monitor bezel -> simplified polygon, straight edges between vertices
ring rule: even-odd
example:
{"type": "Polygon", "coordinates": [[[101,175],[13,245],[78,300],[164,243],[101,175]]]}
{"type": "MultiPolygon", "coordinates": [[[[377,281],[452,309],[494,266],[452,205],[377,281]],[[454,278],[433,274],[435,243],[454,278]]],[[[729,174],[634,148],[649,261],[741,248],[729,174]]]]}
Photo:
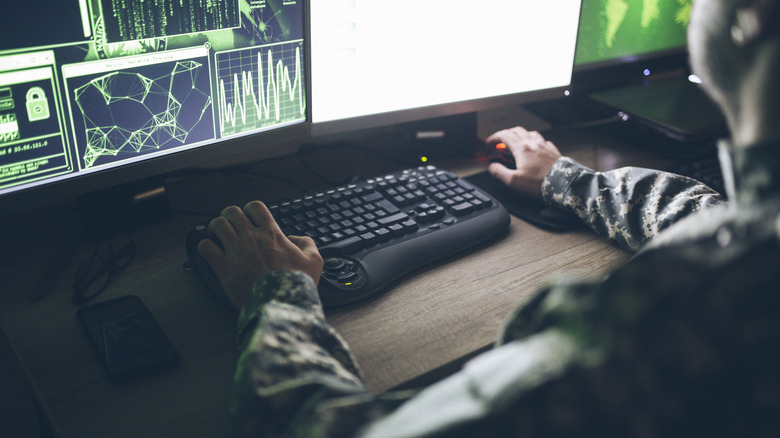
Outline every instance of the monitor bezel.
{"type": "Polygon", "coordinates": [[[581,64],[574,64],[574,74],[595,70],[601,70],[608,68],[631,65],[632,64],[653,64],[665,62],[671,59],[676,59],[682,56],[687,56],[688,53],[686,44],[678,47],[632,55],[617,57],[612,59],[600,61],[581,64]]]}
{"type": "Polygon", "coordinates": [[[572,77],[572,88],[579,93],[595,91],[609,87],[625,85],[635,83],[640,84],[648,80],[690,74],[690,68],[688,51],[687,46],[633,56],[627,56],[594,63],[575,65],[572,77]]]}
{"type": "Polygon", "coordinates": [[[263,158],[263,155],[277,155],[265,153],[261,149],[272,149],[273,146],[308,137],[309,133],[309,121],[269,131],[224,140],[195,148],[113,168],[82,175],[77,175],[63,179],[21,189],[0,195],[0,217],[21,213],[50,205],[74,200],[79,196],[144,180],[155,179],[162,185],[166,177],[184,169],[202,166],[218,161],[249,155],[251,159],[240,161],[253,161],[263,158]],[[258,142],[263,142],[262,146],[258,147],[258,142]]]}
{"type": "MultiPolygon", "coordinates": [[[[571,94],[572,82],[563,86],[523,92],[427,106],[341,119],[319,122],[312,122],[311,127],[311,136],[315,138],[331,136],[348,133],[357,133],[377,128],[450,116],[471,113],[498,108],[520,105],[538,101],[562,98],[571,94]]],[[[311,103],[316,106],[316,101],[311,103]]]]}

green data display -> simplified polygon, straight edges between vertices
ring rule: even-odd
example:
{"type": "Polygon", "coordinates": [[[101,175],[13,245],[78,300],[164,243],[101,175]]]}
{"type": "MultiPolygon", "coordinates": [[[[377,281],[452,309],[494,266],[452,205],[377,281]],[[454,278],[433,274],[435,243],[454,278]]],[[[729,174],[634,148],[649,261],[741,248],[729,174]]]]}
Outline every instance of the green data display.
{"type": "Polygon", "coordinates": [[[7,5],[0,16],[0,194],[82,174],[106,170],[223,141],[227,138],[266,131],[306,121],[303,0],[40,0],[34,9],[23,3],[7,5]]]}
{"type": "Polygon", "coordinates": [[[583,0],[575,61],[575,65],[580,65],[604,62],[661,51],[683,47],[687,44],[686,31],[690,16],[692,0],[583,0]]]}

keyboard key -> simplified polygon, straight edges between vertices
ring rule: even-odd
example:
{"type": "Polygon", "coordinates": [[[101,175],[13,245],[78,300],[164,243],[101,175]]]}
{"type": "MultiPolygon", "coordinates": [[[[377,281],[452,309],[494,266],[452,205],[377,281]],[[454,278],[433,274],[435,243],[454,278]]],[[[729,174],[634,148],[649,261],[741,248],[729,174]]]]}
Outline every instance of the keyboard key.
{"type": "Polygon", "coordinates": [[[401,207],[407,205],[407,200],[403,196],[397,195],[390,198],[391,202],[393,202],[396,206],[401,207]]]}
{"type": "Polygon", "coordinates": [[[382,225],[388,225],[403,221],[410,217],[406,214],[402,212],[389,216],[381,218],[376,222],[382,225]]]}
{"type": "Polygon", "coordinates": [[[363,241],[364,245],[368,245],[372,244],[378,240],[377,236],[373,233],[372,232],[368,232],[359,236],[362,241],[363,241]]]}
{"type": "Polygon", "coordinates": [[[392,237],[389,229],[383,227],[375,230],[374,231],[379,241],[384,241],[388,240],[392,237]]]}
{"type": "Polygon", "coordinates": [[[474,210],[474,206],[469,202],[465,202],[456,205],[451,208],[452,213],[458,216],[462,216],[468,214],[474,210]]]}
{"type": "Polygon", "coordinates": [[[401,235],[405,233],[405,229],[402,225],[397,223],[388,227],[392,236],[397,236],[401,235]]]}
{"type": "Polygon", "coordinates": [[[381,208],[389,214],[393,214],[399,211],[400,211],[397,207],[388,201],[387,200],[383,200],[376,203],[377,208],[381,208]]]}
{"type": "Polygon", "coordinates": [[[348,254],[353,252],[363,247],[364,243],[364,239],[358,236],[354,236],[348,238],[331,243],[319,249],[322,250],[334,250],[339,252],[342,254],[348,254]]]}
{"type": "Polygon", "coordinates": [[[401,224],[404,228],[406,232],[410,232],[418,229],[419,225],[413,219],[409,219],[409,220],[402,222],[401,224]]]}

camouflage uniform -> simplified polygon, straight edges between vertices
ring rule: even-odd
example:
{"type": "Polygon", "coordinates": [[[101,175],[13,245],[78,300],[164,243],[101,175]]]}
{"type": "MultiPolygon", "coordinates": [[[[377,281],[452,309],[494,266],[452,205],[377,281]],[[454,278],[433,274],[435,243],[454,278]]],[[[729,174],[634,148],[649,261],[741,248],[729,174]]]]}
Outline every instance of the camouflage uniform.
{"type": "Polygon", "coordinates": [[[460,372],[417,393],[367,393],[349,348],[325,321],[312,280],[298,271],[266,274],[240,315],[239,346],[241,352],[231,406],[231,434],[235,436],[563,436],[590,436],[596,433],[625,436],[707,435],[780,436],[780,317],[779,222],[780,204],[780,144],[730,151],[734,171],[729,195],[733,202],[725,205],[718,195],[692,180],[642,169],[625,169],[597,174],[564,157],[550,171],[543,187],[545,200],[575,212],[595,230],[623,247],[636,248],[653,238],[630,262],[600,282],[553,281],[511,314],[494,348],[466,364],[460,372]]]}
{"type": "Polygon", "coordinates": [[[624,249],[635,251],[662,230],[694,212],[706,207],[723,203],[723,199],[708,187],[688,178],[653,170],[629,167],[602,173],[593,171],[564,156],[556,162],[543,182],[541,195],[547,204],[561,207],[575,214],[588,224],[593,230],[624,249]]]}

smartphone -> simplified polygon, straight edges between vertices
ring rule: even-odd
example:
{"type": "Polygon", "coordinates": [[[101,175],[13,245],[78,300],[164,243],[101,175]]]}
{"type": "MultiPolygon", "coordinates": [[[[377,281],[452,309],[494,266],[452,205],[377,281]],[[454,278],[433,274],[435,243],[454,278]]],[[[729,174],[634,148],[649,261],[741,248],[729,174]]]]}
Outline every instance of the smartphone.
{"type": "Polygon", "coordinates": [[[117,383],[128,382],[141,377],[171,369],[179,364],[179,354],[156,322],[147,308],[137,296],[131,295],[79,308],[76,314],[77,318],[97,352],[110,378],[117,383]]]}

